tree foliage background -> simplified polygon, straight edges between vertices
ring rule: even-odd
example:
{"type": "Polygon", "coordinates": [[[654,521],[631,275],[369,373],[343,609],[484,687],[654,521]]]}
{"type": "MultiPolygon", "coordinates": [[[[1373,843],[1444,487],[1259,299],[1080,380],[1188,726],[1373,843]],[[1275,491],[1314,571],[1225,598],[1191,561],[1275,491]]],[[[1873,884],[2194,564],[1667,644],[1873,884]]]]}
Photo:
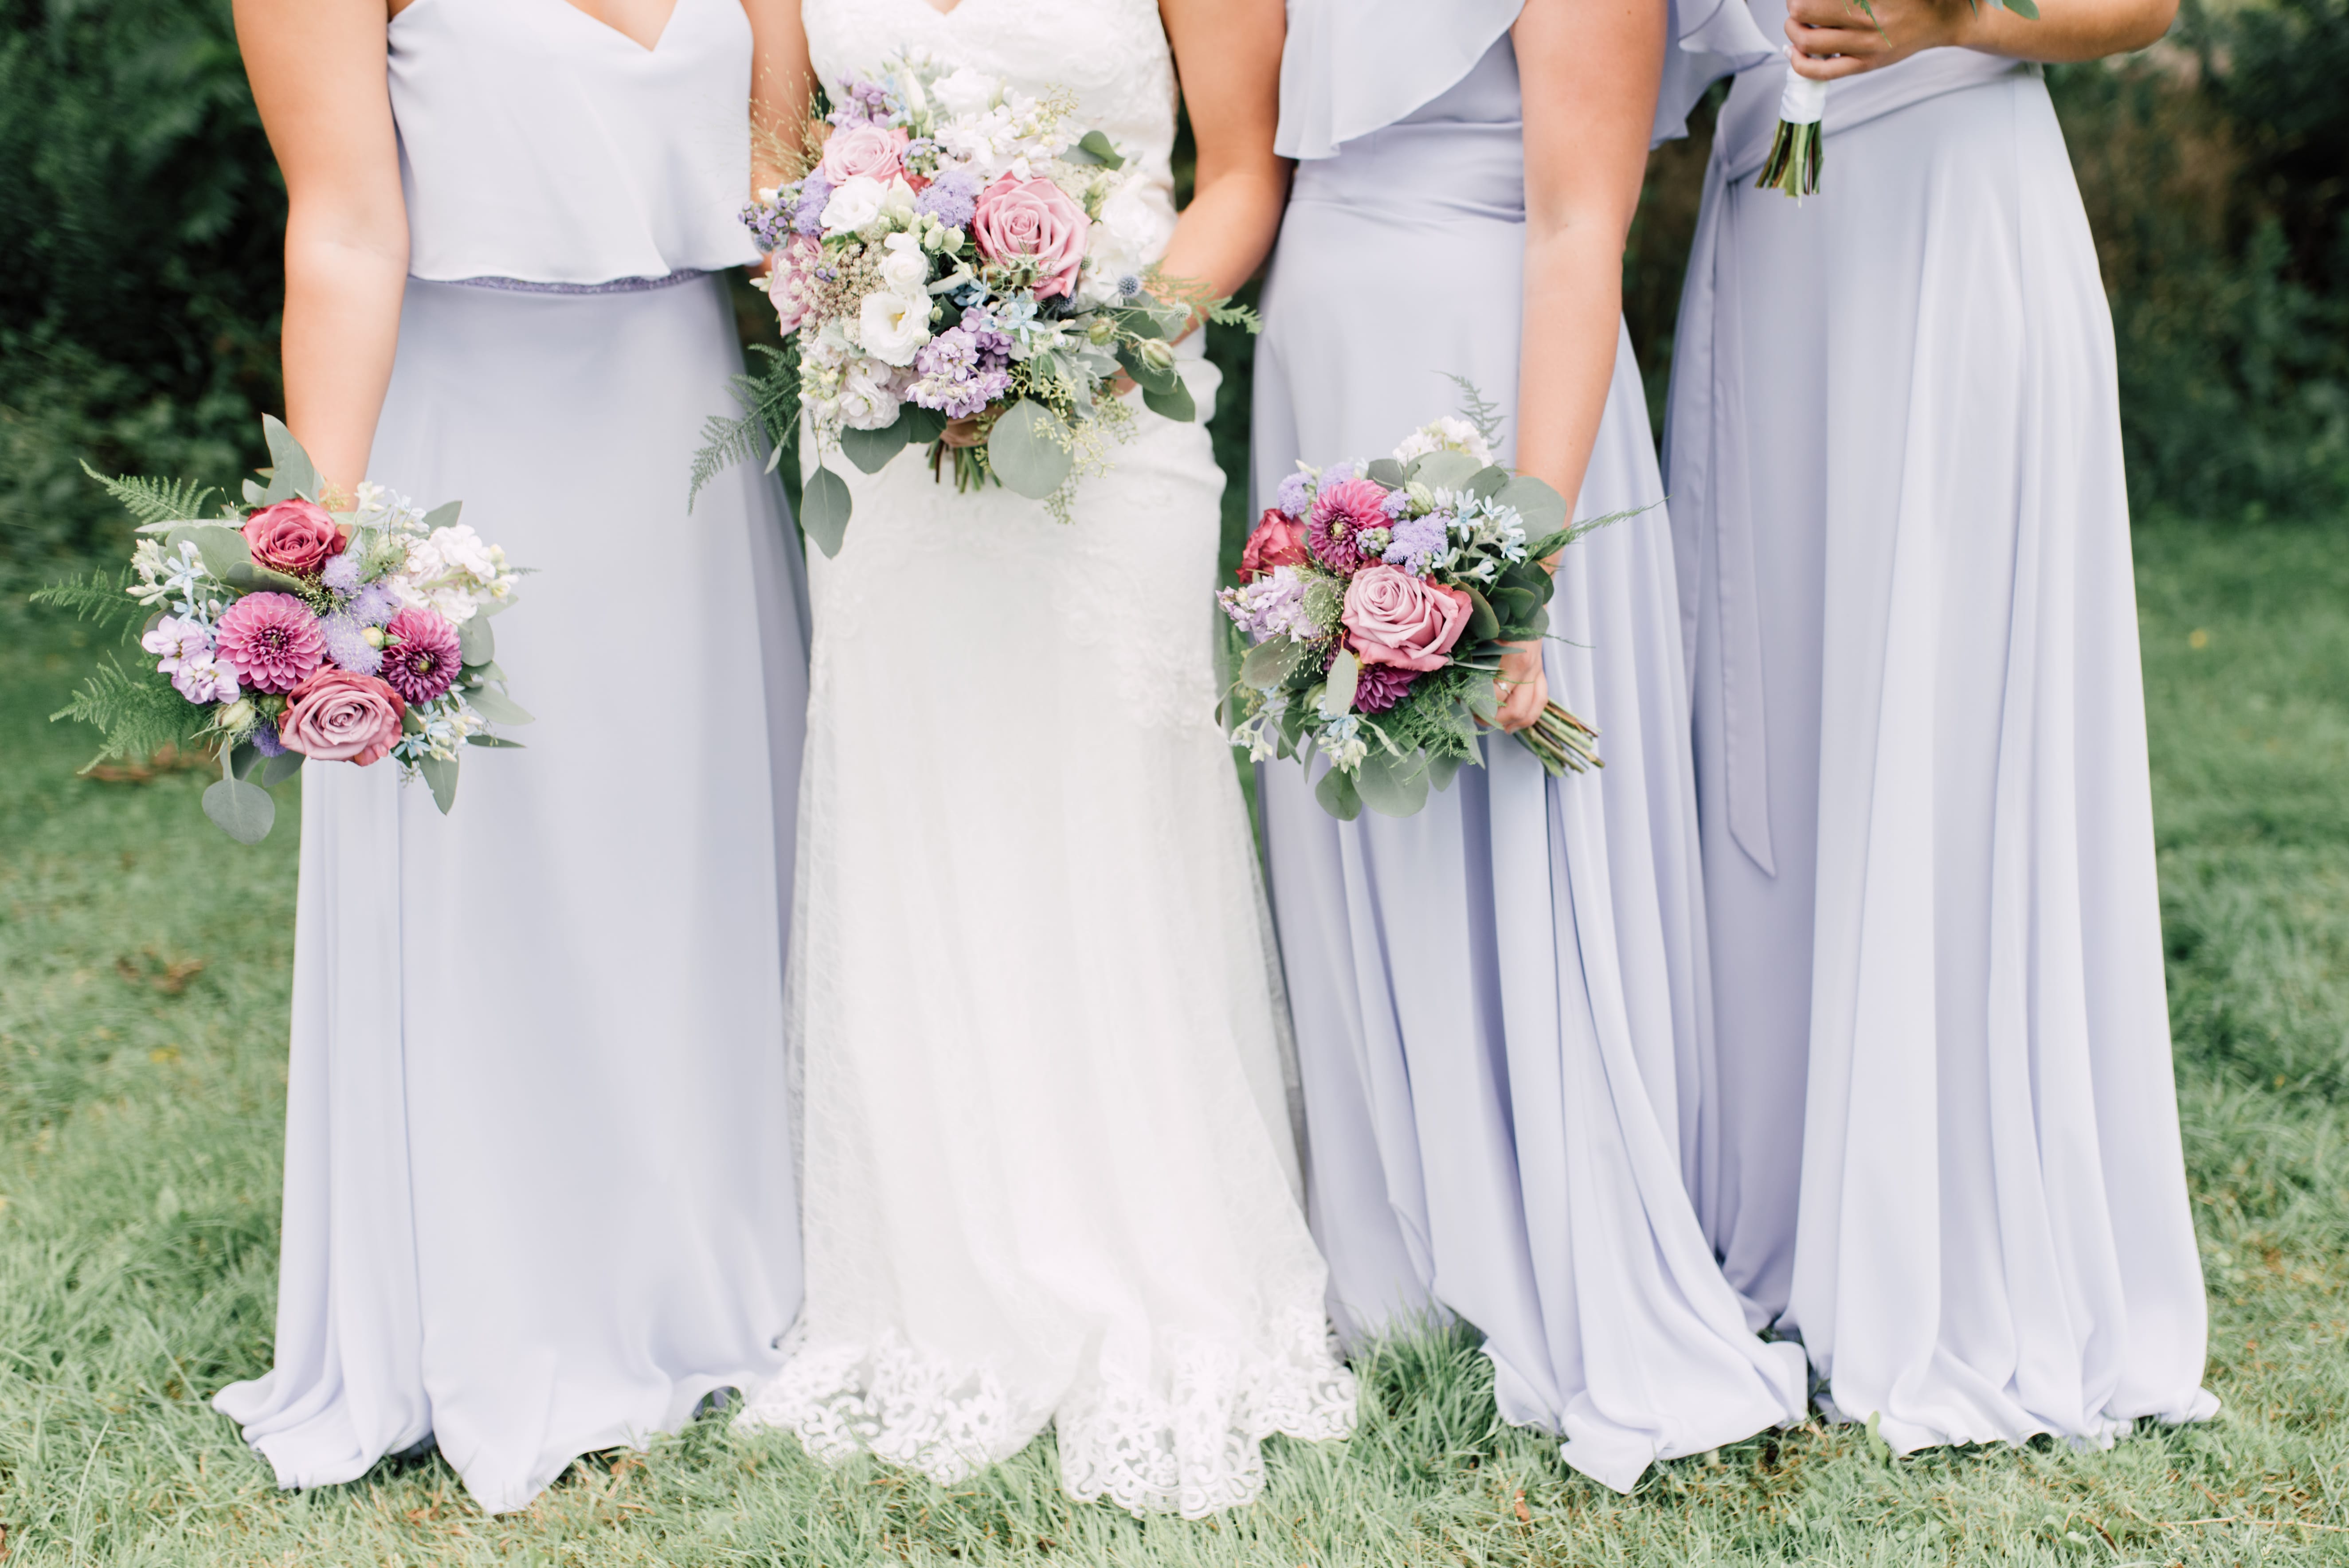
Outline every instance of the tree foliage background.
{"type": "MultiPolygon", "coordinates": [[[[117,545],[118,516],[78,468],[172,473],[220,482],[257,460],[254,414],[281,408],[275,352],[284,194],[243,78],[225,0],[0,0],[0,598],[117,545]]],[[[2349,503],[2349,0],[2253,0],[2220,10],[2192,0],[2170,39],[2145,57],[2051,72],[2113,297],[2136,501],[2220,521],[2248,514],[2332,512],[2349,503]]],[[[1626,262],[1627,312],[1657,401],[1669,371],[1671,330],[1706,150],[1700,135],[1658,152],[1626,262]]],[[[1226,459],[1245,449],[1247,342],[1226,334],[1215,348],[1233,374],[1217,420],[1226,459]]]]}

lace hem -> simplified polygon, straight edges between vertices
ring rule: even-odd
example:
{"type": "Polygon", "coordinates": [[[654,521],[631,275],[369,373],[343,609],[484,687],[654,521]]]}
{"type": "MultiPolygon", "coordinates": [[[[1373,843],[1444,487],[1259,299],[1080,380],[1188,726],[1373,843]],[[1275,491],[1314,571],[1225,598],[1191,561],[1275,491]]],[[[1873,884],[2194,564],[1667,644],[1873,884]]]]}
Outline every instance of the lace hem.
{"type": "Polygon", "coordinates": [[[1137,1516],[1164,1511],[1196,1519],[1255,1501],[1265,1482],[1261,1441],[1275,1432],[1314,1441],[1348,1437],[1355,1427],[1357,1387],[1319,1313],[1288,1314],[1255,1346],[1174,1332],[1159,1336],[1148,1380],[1090,1366],[1053,1408],[1022,1397],[988,1369],[957,1367],[888,1330],[864,1342],[807,1345],[798,1348],[780,1375],[750,1397],[736,1425],[793,1430],[812,1458],[832,1464],[865,1451],[950,1486],[1019,1452],[1050,1423],[1056,1426],[1064,1491],[1080,1502],[1106,1499],[1137,1516]]]}

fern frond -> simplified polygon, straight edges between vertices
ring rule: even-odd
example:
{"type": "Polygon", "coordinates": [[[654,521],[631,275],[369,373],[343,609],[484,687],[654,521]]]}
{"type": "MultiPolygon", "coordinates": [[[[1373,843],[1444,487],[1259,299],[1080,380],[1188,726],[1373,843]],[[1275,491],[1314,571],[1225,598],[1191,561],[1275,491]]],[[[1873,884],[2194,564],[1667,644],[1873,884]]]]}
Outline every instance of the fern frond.
{"type": "Polygon", "coordinates": [[[142,524],[201,520],[203,502],[215,491],[213,487],[198,485],[189,480],[163,480],[133,476],[107,477],[84,461],[81,465],[88,475],[97,480],[142,524]]]}
{"type": "Polygon", "coordinates": [[[130,597],[128,591],[132,579],[128,571],[118,578],[109,578],[104,572],[93,571],[87,580],[72,579],[43,587],[29,595],[33,603],[67,611],[78,618],[105,624],[129,624],[144,618],[145,607],[130,597]]]}
{"type": "Polygon", "coordinates": [[[109,654],[91,674],[65,707],[50,716],[52,721],[72,719],[98,727],[105,740],[101,758],[143,758],[164,745],[189,742],[209,723],[207,710],[187,701],[156,670],[128,667],[109,654]]]}
{"type": "Polygon", "coordinates": [[[745,413],[736,418],[712,415],[704,421],[702,448],[695,454],[690,476],[688,511],[700,488],[734,463],[760,459],[771,445],[781,445],[798,417],[799,374],[795,356],[769,346],[758,345],[752,348],[773,361],[764,372],[733,377],[732,388],[745,413]]]}
{"type": "Polygon", "coordinates": [[[1498,441],[1503,416],[1501,408],[1485,397],[1477,387],[1466,377],[1456,374],[1445,373],[1446,378],[1454,382],[1461,392],[1460,417],[1475,427],[1487,443],[1498,441]]]}

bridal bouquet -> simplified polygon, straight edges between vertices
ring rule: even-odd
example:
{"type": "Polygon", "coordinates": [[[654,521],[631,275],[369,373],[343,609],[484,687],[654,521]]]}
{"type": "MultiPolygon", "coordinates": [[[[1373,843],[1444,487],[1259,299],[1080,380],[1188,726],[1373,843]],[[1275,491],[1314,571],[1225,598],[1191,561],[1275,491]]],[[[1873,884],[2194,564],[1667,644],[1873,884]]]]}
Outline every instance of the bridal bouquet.
{"type": "Polygon", "coordinates": [[[109,658],[56,717],[92,722],[105,737],[99,759],[146,755],[169,743],[217,745],[224,776],[204,792],[205,812],[235,840],[256,843],[271,830],[274,808],[267,789],[309,760],[372,764],[390,758],[407,777],[422,776],[444,813],[454,799],[460,746],[516,747],[489,732],[490,723],[527,724],[533,717],[509,696],[493,655],[489,618],[513,603],[518,573],[459,518],[456,501],[425,513],[378,486],[363,483],[350,511],[328,511],[314,465],[281,423],[264,419],[274,463],[266,486],[246,480],[245,507],[199,519],[209,490],[185,482],[95,477],[140,520],[129,573],[55,585],[34,597],[101,619],[145,620],[138,640],[150,661],[109,658]]]}
{"type": "Polygon", "coordinates": [[[950,452],[958,489],[993,482],[1064,511],[1074,476],[1105,469],[1107,440],[1130,429],[1133,412],[1109,393],[1121,370],[1141,387],[1145,407],[1172,420],[1193,421],[1198,412],[1176,369],[1173,343],[1195,315],[1253,327],[1254,315],[1203,291],[1160,277],[1144,261],[1164,239],[1126,160],[1100,130],[1075,131],[1073,98],[1060,91],[1036,98],[981,72],[900,57],[869,77],[840,84],[795,160],[804,171],[745,209],[744,220],[771,263],[762,287],[776,308],[784,342],[770,373],[745,385],[748,418],[713,421],[695,474],[697,487],[725,463],[748,455],[761,434],[776,443],[771,468],[793,425],[813,440],[817,464],[802,489],[802,524],[827,555],[836,552],[851,511],[848,487],[822,459],[835,449],[866,473],[876,472],[908,445],[927,447],[935,471],[950,452]],[[975,420],[978,445],[946,445],[949,422],[975,420]]]}
{"type": "MultiPolygon", "coordinates": [[[[1331,815],[1351,820],[1364,803],[1385,815],[1410,816],[1477,755],[1476,741],[1499,710],[1495,685],[1505,646],[1545,635],[1551,581],[1542,562],[1585,532],[1619,519],[1616,515],[1565,527],[1566,502],[1551,486],[1493,464],[1489,419],[1443,418],[1413,433],[1389,459],[1305,469],[1287,478],[1245,546],[1238,587],[1223,590],[1218,599],[1247,647],[1225,716],[1234,741],[1257,760],[1322,754],[1330,764],[1315,792],[1331,815]]],[[[1535,724],[1516,735],[1554,777],[1599,765],[1592,728],[1553,702],[1535,724]]]]}

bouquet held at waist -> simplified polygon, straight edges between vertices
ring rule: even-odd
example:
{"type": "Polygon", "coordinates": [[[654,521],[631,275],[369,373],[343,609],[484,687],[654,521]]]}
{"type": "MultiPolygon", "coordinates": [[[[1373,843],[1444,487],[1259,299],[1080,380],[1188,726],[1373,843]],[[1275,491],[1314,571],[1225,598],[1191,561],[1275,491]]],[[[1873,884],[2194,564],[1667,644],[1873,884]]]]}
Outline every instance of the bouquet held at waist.
{"type": "MultiPolygon", "coordinates": [[[[1544,563],[1581,535],[1630,512],[1566,525],[1566,501],[1550,485],[1494,464],[1489,421],[1446,418],[1415,431],[1388,459],[1301,469],[1287,478],[1245,547],[1238,586],[1218,595],[1244,648],[1225,711],[1231,738],[1256,759],[1324,757],[1330,765],[1315,789],[1325,810],[1350,820],[1366,805],[1385,815],[1411,816],[1466,762],[1482,763],[1477,743],[1499,711],[1495,684],[1506,648],[1547,635],[1551,578],[1544,563]]],[[[1534,724],[1515,735],[1553,777],[1599,766],[1592,727],[1553,702],[1534,724]]]]}
{"type": "Polygon", "coordinates": [[[388,758],[406,778],[422,777],[443,813],[452,805],[462,748],[515,748],[489,727],[528,724],[533,717],[504,692],[505,676],[494,661],[491,618],[515,602],[519,572],[459,517],[454,500],[427,512],[377,485],[362,483],[348,509],[328,510],[315,465],[279,421],[263,421],[275,467],[244,485],[243,504],[201,516],[212,490],[188,482],[94,476],[140,521],[129,570],[50,586],[35,599],[136,630],[142,658],[108,656],[57,716],[94,724],[105,738],[98,758],[147,757],[166,745],[218,748],[223,774],[203,795],[206,814],[240,842],[257,842],[270,831],[275,811],[267,787],[289,779],[306,760],[370,766],[388,758]]]}
{"type": "Polygon", "coordinates": [[[1255,326],[1255,316],[1199,287],[1162,277],[1152,263],[1164,227],[1144,199],[1143,173],[1100,131],[1076,128],[1074,97],[1058,90],[1033,97],[981,72],[900,57],[866,77],[837,84],[794,159],[802,171],[747,208],[743,218],[771,263],[762,286],[776,308],[783,340],[764,374],[744,379],[745,418],[711,421],[694,483],[772,441],[771,468],[793,429],[812,444],[814,465],[803,487],[800,521],[826,555],[837,552],[852,508],[847,484],[824,460],[834,452],[874,474],[908,446],[926,447],[936,473],[951,460],[958,490],[993,483],[1046,503],[1063,520],[1074,480],[1109,467],[1108,445],[1130,433],[1136,412],[1112,393],[1121,371],[1140,387],[1144,407],[1168,419],[1194,421],[1198,411],[1177,370],[1173,343],[1198,319],[1255,326]],[[949,425],[971,420],[966,443],[947,441],[949,425]]]}

